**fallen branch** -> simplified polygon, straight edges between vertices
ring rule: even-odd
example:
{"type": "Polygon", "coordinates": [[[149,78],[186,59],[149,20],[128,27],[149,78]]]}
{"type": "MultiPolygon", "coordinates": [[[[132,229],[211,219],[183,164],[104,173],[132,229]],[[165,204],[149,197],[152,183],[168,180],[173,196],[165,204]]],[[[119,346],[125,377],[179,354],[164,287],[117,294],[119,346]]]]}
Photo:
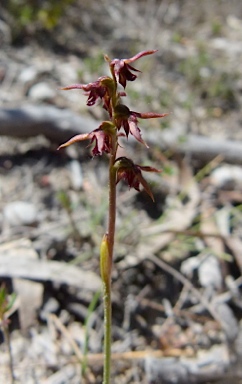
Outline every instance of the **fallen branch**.
{"type": "Polygon", "coordinates": [[[159,136],[149,134],[149,137],[146,139],[145,134],[144,136],[149,144],[157,145],[158,142],[161,149],[170,149],[174,153],[184,154],[189,155],[191,159],[195,159],[200,161],[206,163],[212,160],[219,155],[221,155],[224,161],[229,163],[236,164],[242,164],[242,143],[238,141],[224,140],[220,139],[216,139],[204,136],[190,134],[182,138],[182,139],[178,136],[171,130],[159,133],[159,136]]]}
{"type": "Polygon", "coordinates": [[[98,275],[91,271],[85,271],[78,267],[73,265],[69,265],[66,263],[48,260],[40,260],[35,257],[35,252],[30,241],[27,239],[22,239],[12,242],[1,244],[0,249],[0,277],[18,278],[36,281],[51,281],[55,283],[63,284],[81,289],[85,289],[94,292],[98,291],[101,287],[101,280],[98,275]]]}
{"type": "MultiPolygon", "coordinates": [[[[59,109],[53,106],[37,106],[30,105],[13,109],[0,109],[0,136],[4,136],[24,138],[40,135],[44,135],[48,139],[57,143],[61,143],[69,139],[76,134],[87,132],[97,128],[98,123],[90,118],[83,117],[65,109],[59,109]]],[[[242,142],[216,139],[203,136],[189,134],[181,141],[179,137],[171,130],[160,132],[143,132],[144,139],[150,144],[158,146],[163,150],[168,149],[176,153],[189,155],[193,159],[205,162],[210,161],[220,154],[225,162],[237,164],[242,164],[242,142]]]]}
{"type": "Polygon", "coordinates": [[[49,140],[57,143],[61,143],[69,139],[73,136],[80,133],[88,132],[98,127],[94,120],[82,117],[66,109],[61,109],[51,106],[39,106],[29,105],[20,108],[12,109],[0,109],[0,136],[5,136],[23,138],[27,138],[42,135],[49,139],[49,140]]]}

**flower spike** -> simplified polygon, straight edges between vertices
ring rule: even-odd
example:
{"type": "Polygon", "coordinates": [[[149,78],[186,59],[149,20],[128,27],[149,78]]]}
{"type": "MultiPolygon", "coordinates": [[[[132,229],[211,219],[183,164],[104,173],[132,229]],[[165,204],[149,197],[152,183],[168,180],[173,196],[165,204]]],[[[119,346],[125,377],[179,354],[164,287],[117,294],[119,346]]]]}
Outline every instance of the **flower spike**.
{"type": "Polygon", "coordinates": [[[128,139],[130,133],[138,141],[148,147],[142,137],[139,125],[139,119],[161,118],[167,115],[167,113],[160,114],[151,112],[143,113],[133,111],[123,104],[122,98],[126,96],[125,89],[128,81],[134,81],[140,71],[133,66],[135,62],[144,56],[150,55],[156,52],[156,50],[145,50],[128,59],[117,59],[111,60],[108,56],[104,56],[111,72],[110,76],[105,76],[99,77],[96,81],[86,84],[75,84],[62,88],[63,90],[80,89],[86,93],[88,106],[94,106],[99,100],[108,115],[107,121],[103,121],[98,128],[89,133],[79,134],[73,137],[68,141],[59,146],[58,150],[74,143],[89,140],[93,156],[101,155],[107,152],[109,159],[109,164],[108,173],[109,177],[108,184],[108,227],[101,244],[100,251],[100,269],[103,286],[104,316],[105,331],[104,332],[104,358],[103,383],[110,384],[111,364],[112,305],[111,298],[111,276],[113,260],[115,239],[115,227],[117,206],[116,201],[116,194],[117,184],[122,180],[128,183],[129,188],[133,188],[139,192],[142,187],[154,202],[154,198],[150,186],[144,178],[142,172],[162,172],[159,170],[149,166],[142,166],[134,163],[131,159],[124,157],[118,157],[118,148],[120,147],[119,138],[124,136],[128,139]]]}

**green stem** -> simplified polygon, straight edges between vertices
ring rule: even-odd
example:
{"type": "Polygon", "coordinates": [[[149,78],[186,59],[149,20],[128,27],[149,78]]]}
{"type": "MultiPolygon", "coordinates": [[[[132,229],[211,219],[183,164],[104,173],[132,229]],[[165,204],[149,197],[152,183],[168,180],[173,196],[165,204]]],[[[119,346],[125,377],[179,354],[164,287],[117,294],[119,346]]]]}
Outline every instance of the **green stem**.
{"type": "Polygon", "coordinates": [[[104,314],[104,361],[103,384],[110,384],[111,362],[111,351],[112,337],[111,333],[112,329],[112,317],[111,294],[111,277],[113,257],[114,240],[115,232],[116,210],[116,171],[113,166],[115,161],[116,153],[110,157],[109,172],[109,214],[108,233],[106,239],[106,252],[101,250],[101,266],[103,285],[104,314]]]}
{"type": "MultiPolygon", "coordinates": [[[[112,149],[109,164],[109,209],[108,228],[108,232],[103,241],[101,247],[100,259],[101,267],[101,273],[103,284],[104,317],[104,361],[103,380],[103,384],[110,384],[111,370],[111,356],[112,334],[112,313],[111,290],[111,278],[113,258],[113,254],[115,233],[116,211],[116,170],[114,166],[116,158],[117,148],[117,129],[114,137],[112,139],[112,149]]],[[[114,110],[117,100],[117,83],[114,68],[110,66],[111,73],[113,78],[115,89],[112,93],[112,100],[111,104],[112,112],[110,118],[112,115],[112,121],[115,126],[114,110]]]]}
{"type": "Polygon", "coordinates": [[[103,380],[103,384],[109,384],[110,382],[111,368],[111,347],[112,337],[111,333],[112,327],[112,318],[111,295],[111,279],[109,279],[109,281],[104,282],[103,287],[104,312],[104,357],[103,380]]]}

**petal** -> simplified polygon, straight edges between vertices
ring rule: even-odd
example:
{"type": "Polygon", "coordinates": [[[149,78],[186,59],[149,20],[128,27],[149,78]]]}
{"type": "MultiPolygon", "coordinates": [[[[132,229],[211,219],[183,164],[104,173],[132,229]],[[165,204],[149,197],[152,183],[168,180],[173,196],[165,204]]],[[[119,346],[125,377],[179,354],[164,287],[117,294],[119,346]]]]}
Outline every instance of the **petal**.
{"type": "Polygon", "coordinates": [[[153,167],[147,166],[139,166],[140,169],[146,172],[155,172],[159,173],[163,171],[161,170],[159,170],[153,167]]]}
{"type": "Polygon", "coordinates": [[[130,133],[134,136],[136,140],[143,144],[148,148],[150,148],[149,147],[143,139],[142,140],[141,132],[140,128],[137,125],[137,119],[133,116],[131,115],[129,119],[128,118],[129,124],[130,133]]]}
{"type": "Polygon", "coordinates": [[[101,88],[97,89],[99,88],[93,89],[91,90],[88,97],[87,104],[89,106],[93,106],[96,102],[98,98],[102,99],[104,96],[106,91],[104,87],[101,88]]]}
{"type": "MultiPolygon", "coordinates": [[[[126,64],[126,68],[128,68],[128,69],[136,72],[140,72],[141,74],[141,71],[135,68],[129,64],[126,64]]],[[[133,75],[136,77],[138,76],[133,75]]]]}
{"type": "Polygon", "coordinates": [[[162,118],[170,114],[168,113],[164,113],[162,114],[150,112],[144,113],[139,113],[131,111],[132,114],[137,116],[138,117],[143,119],[158,118],[162,118]]]}
{"type": "Polygon", "coordinates": [[[57,150],[61,149],[62,148],[66,147],[72,144],[77,142],[82,141],[89,139],[92,139],[93,135],[92,131],[91,133],[82,134],[76,135],[69,140],[58,147],[57,150]]]}
{"type": "Polygon", "coordinates": [[[127,139],[130,131],[130,125],[128,121],[127,120],[123,120],[122,123],[127,139]]]}
{"type": "Polygon", "coordinates": [[[139,175],[137,175],[137,177],[139,181],[142,185],[147,194],[151,197],[151,198],[154,203],[154,198],[151,190],[148,184],[144,178],[143,177],[141,173],[141,171],[139,175]]]}
{"type": "Polygon", "coordinates": [[[126,80],[127,76],[122,74],[124,73],[120,71],[118,75],[118,82],[122,85],[125,90],[126,87],[127,80],[126,82],[126,80]]]}
{"type": "Polygon", "coordinates": [[[99,127],[95,130],[91,132],[92,137],[91,144],[95,139],[95,145],[92,151],[92,152],[94,156],[99,155],[101,155],[103,152],[110,153],[112,149],[112,141],[116,131],[115,125],[112,122],[108,121],[103,121],[99,127]]]}
{"type": "Polygon", "coordinates": [[[79,89],[83,89],[88,85],[80,84],[72,84],[72,85],[60,88],[62,90],[66,90],[79,89]]]}
{"type": "Polygon", "coordinates": [[[147,51],[142,51],[137,54],[131,58],[129,59],[124,59],[125,63],[127,63],[128,64],[133,62],[144,56],[150,55],[157,52],[159,50],[145,50],[147,51]]]}
{"type": "Polygon", "coordinates": [[[120,71],[119,75],[122,75],[126,80],[131,81],[133,81],[138,77],[129,70],[132,69],[132,70],[140,72],[140,71],[137,70],[128,65],[124,65],[124,68],[120,71]]]}
{"type": "Polygon", "coordinates": [[[95,145],[92,151],[93,155],[95,156],[100,155],[104,152],[106,152],[108,151],[108,147],[106,141],[107,136],[103,130],[102,132],[101,128],[93,137],[91,142],[94,142],[92,141],[96,140],[95,145]]]}

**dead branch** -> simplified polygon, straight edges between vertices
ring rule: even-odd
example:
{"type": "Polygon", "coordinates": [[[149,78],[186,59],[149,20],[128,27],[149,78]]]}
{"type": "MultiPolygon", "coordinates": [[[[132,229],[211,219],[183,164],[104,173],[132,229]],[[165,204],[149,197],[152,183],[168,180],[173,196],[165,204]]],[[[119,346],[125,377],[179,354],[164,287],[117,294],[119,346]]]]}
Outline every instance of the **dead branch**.
{"type": "MultiPolygon", "coordinates": [[[[40,106],[28,105],[22,107],[10,109],[6,108],[0,109],[0,136],[5,136],[25,138],[39,135],[43,135],[50,140],[59,143],[67,140],[74,135],[81,133],[88,132],[96,128],[98,124],[90,118],[80,116],[66,109],[59,109],[53,106],[40,106]]],[[[192,134],[187,135],[186,140],[181,141],[180,138],[171,130],[161,132],[144,132],[144,139],[151,145],[159,145],[162,150],[168,149],[176,153],[189,155],[193,159],[205,162],[209,161],[221,154],[225,162],[238,164],[242,164],[242,143],[234,141],[216,139],[192,134]]]]}
{"type": "Polygon", "coordinates": [[[12,109],[0,109],[0,136],[6,136],[24,138],[32,137],[42,135],[49,139],[49,140],[57,143],[61,143],[69,139],[73,136],[80,133],[88,132],[96,128],[96,125],[94,120],[82,117],[66,109],[61,109],[51,106],[39,106],[30,105],[12,109]]]}
{"type": "Polygon", "coordinates": [[[206,163],[212,160],[219,155],[223,158],[224,161],[229,163],[236,164],[242,164],[242,143],[238,141],[216,139],[204,136],[190,134],[186,136],[183,140],[178,136],[171,130],[167,131],[169,130],[153,135],[150,132],[148,138],[144,135],[145,138],[148,143],[149,144],[157,146],[158,142],[161,149],[165,150],[167,149],[171,150],[174,154],[189,155],[191,159],[197,160],[203,163],[206,163]]]}
{"type": "Polygon", "coordinates": [[[27,239],[22,239],[12,242],[1,244],[0,249],[0,277],[3,277],[27,279],[35,281],[51,281],[56,283],[63,284],[81,289],[86,289],[94,292],[99,290],[101,286],[101,280],[98,275],[90,271],[85,271],[76,266],[49,260],[40,260],[35,256],[35,252],[30,241],[27,239]]]}

